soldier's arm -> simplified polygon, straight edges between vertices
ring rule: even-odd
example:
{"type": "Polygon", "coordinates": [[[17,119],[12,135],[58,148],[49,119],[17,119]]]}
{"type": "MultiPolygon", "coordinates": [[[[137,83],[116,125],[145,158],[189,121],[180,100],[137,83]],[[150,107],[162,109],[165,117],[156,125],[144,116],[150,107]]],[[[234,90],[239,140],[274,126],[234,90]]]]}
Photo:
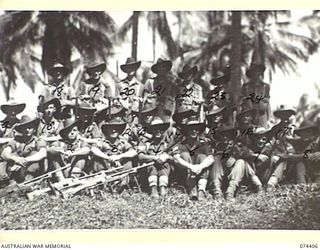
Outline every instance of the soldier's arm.
{"type": "Polygon", "coordinates": [[[155,155],[149,155],[144,152],[143,153],[139,153],[138,156],[139,160],[142,162],[146,162],[157,161],[159,158],[159,156],[155,155]]]}
{"type": "Polygon", "coordinates": [[[83,156],[88,155],[91,151],[89,147],[87,146],[83,147],[80,148],[75,150],[71,155],[72,156],[83,156]]]}
{"type": "Polygon", "coordinates": [[[178,165],[179,166],[184,168],[191,169],[189,170],[193,169],[194,165],[186,161],[182,158],[181,158],[180,154],[174,154],[173,158],[174,160],[178,165]]]}
{"type": "Polygon", "coordinates": [[[44,159],[47,155],[47,151],[45,147],[41,147],[39,151],[36,153],[30,156],[24,158],[30,163],[35,162],[38,162],[44,159]]]}
{"type": "Polygon", "coordinates": [[[213,165],[214,161],[214,159],[213,155],[211,155],[207,156],[199,165],[198,163],[198,167],[202,170],[201,171],[204,169],[209,167],[213,165]]]}
{"type": "Polygon", "coordinates": [[[120,160],[126,158],[132,158],[136,156],[137,155],[137,151],[134,149],[132,148],[126,152],[122,153],[118,155],[113,155],[120,160]]]}
{"type": "Polygon", "coordinates": [[[109,156],[101,151],[98,147],[94,146],[91,148],[91,152],[94,156],[107,160],[109,160],[109,156]]]}
{"type": "Polygon", "coordinates": [[[1,155],[1,158],[2,156],[3,160],[8,161],[12,161],[16,162],[17,156],[13,154],[13,151],[11,147],[5,147],[1,155]]]}

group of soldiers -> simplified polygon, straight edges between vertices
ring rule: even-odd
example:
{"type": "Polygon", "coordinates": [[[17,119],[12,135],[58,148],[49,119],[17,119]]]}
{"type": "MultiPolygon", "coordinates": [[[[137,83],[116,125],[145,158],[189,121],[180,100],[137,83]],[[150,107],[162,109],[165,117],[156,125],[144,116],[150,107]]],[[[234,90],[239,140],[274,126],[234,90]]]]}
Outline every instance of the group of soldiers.
{"type": "MultiPolygon", "coordinates": [[[[47,172],[56,170],[70,164],[70,168],[55,172],[52,177],[57,183],[65,178],[78,177],[113,168],[122,170],[131,169],[145,163],[153,163],[145,169],[140,169],[134,177],[140,185],[144,185],[152,197],[166,196],[169,186],[177,184],[185,187],[191,199],[202,200],[212,195],[213,199],[233,201],[237,190],[242,185],[247,185],[249,190],[257,192],[267,191],[272,192],[280,182],[304,183],[313,182],[320,182],[320,168],[316,166],[320,158],[320,149],[318,124],[304,124],[298,129],[294,121],[295,110],[284,105],[272,113],[276,122],[270,126],[269,85],[263,82],[264,65],[253,63],[246,73],[249,81],[242,86],[240,107],[234,107],[230,87],[230,69],[227,65],[218,77],[211,79],[208,90],[194,80],[199,70],[198,66],[185,65],[176,77],[172,71],[172,61],[160,58],[150,69],[156,75],[142,84],[135,76],[142,62],[129,58],[119,67],[128,76],[114,86],[104,82],[102,76],[106,69],[106,63],[97,63],[85,66],[87,78],[74,89],[67,83],[71,72],[65,65],[55,63],[47,72],[50,77],[48,84],[44,86],[40,96],[36,118],[24,115],[20,118],[16,117],[25,110],[26,104],[11,99],[5,104],[1,105],[1,110],[6,116],[0,126],[0,143],[1,147],[0,168],[0,184],[2,188],[14,182],[21,183],[47,172]]],[[[118,186],[131,188],[132,182],[132,175],[123,178],[118,186]]]]}

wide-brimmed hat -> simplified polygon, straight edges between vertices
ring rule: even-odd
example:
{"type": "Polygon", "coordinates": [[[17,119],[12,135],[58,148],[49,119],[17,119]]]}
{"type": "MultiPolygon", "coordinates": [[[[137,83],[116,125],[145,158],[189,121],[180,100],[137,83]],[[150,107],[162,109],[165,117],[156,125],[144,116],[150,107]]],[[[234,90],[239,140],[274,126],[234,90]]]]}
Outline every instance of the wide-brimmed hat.
{"type": "Polygon", "coordinates": [[[47,107],[51,104],[53,104],[54,105],[56,109],[56,113],[59,113],[61,109],[61,104],[59,99],[52,96],[53,97],[46,98],[44,99],[42,104],[38,106],[38,111],[40,112],[44,112],[46,108],[47,107]]]}
{"type": "Polygon", "coordinates": [[[206,126],[206,124],[205,123],[200,121],[198,116],[199,115],[195,114],[189,117],[185,123],[181,124],[181,122],[178,126],[182,129],[180,130],[186,131],[190,131],[194,129],[198,130],[199,132],[203,132],[205,130],[206,126]]]}
{"type": "Polygon", "coordinates": [[[157,109],[157,106],[153,103],[145,102],[145,104],[144,104],[142,109],[141,109],[140,113],[146,115],[144,114],[151,113],[156,113],[157,109]]]}
{"type": "Polygon", "coordinates": [[[97,109],[93,107],[89,104],[85,102],[83,104],[82,102],[79,106],[75,106],[75,108],[77,111],[78,116],[80,114],[91,114],[93,117],[94,113],[98,110],[97,109]]]}
{"type": "Polygon", "coordinates": [[[106,123],[101,126],[101,131],[102,131],[104,135],[109,135],[110,133],[113,129],[117,129],[119,132],[119,134],[123,134],[122,133],[125,129],[126,128],[126,124],[121,117],[114,117],[114,118],[110,120],[110,121],[106,123]]]}
{"type": "Polygon", "coordinates": [[[173,121],[177,122],[175,123],[180,123],[182,119],[187,118],[185,117],[189,117],[195,114],[196,112],[192,109],[188,109],[188,108],[184,106],[180,106],[173,115],[172,117],[173,121]]]}
{"type": "Polygon", "coordinates": [[[305,127],[301,127],[294,130],[294,134],[295,134],[301,137],[306,138],[304,137],[318,136],[319,132],[319,128],[316,126],[303,126],[305,127]]]}
{"type": "Polygon", "coordinates": [[[187,79],[191,76],[192,78],[198,71],[198,66],[195,66],[191,67],[187,64],[186,66],[185,64],[181,72],[178,72],[177,75],[182,79],[187,79]]]}
{"type": "Polygon", "coordinates": [[[132,57],[128,57],[125,64],[120,65],[120,69],[124,72],[128,74],[129,73],[137,71],[141,64],[141,61],[137,61],[133,58],[132,57]]]}
{"type": "Polygon", "coordinates": [[[151,66],[152,73],[153,71],[155,74],[159,74],[161,72],[169,72],[171,70],[172,66],[172,62],[169,60],[164,60],[161,58],[159,58],[155,64],[151,66]]]}
{"type": "Polygon", "coordinates": [[[246,109],[240,112],[236,115],[236,120],[239,121],[247,114],[251,114],[253,118],[255,116],[257,112],[256,109],[246,109]]]}
{"type": "Polygon", "coordinates": [[[170,124],[169,122],[165,122],[158,116],[154,117],[154,118],[150,124],[146,129],[147,131],[151,133],[155,132],[159,130],[161,131],[165,131],[169,128],[170,124]]]}
{"type": "Polygon", "coordinates": [[[251,136],[256,139],[256,138],[267,137],[267,139],[270,139],[271,135],[271,129],[267,129],[263,127],[256,127],[258,128],[254,129],[251,136]]]}
{"type": "Polygon", "coordinates": [[[61,72],[61,74],[65,76],[69,74],[70,73],[70,69],[69,68],[65,66],[60,63],[55,63],[52,67],[47,70],[47,73],[52,76],[53,75],[57,73],[55,72],[61,72]]]}
{"type": "Polygon", "coordinates": [[[286,105],[280,105],[280,107],[273,113],[274,115],[275,116],[283,120],[285,120],[289,118],[291,116],[296,114],[296,111],[292,108],[291,108],[286,105]]]}
{"type": "Polygon", "coordinates": [[[63,139],[67,138],[67,137],[71,130],[76,126],[81,133],[82,121],[80,120],[76,120],[76,122],[73,118],[69,118],[64,121],[64,128],[60,130],[59,134],[63,139]]]}
{"type": "Polygon", "coordinates": [[[84,81],[86,84],[90,84],[93,85],[97,84],[100,80],[99,78],[87,78],[89,79],[85,79],[84,81]]]}
{"type": "Polygon", "coordinates": [[[29,115],[23,115],[19,123],[17,123],[14,129],[20,133],[22,133],[22,132],[24,129],[32,127],[36,130],[38,128],[40,120],[39,118],[33,118],[33,119],[28,116],[29,115]]]}
{"type": "Polygon", "coordinates": [[[210,80],[210,83],[216,86],[222,86],[226,84],[230,79],[230,76],[229,71],[228,73],[222,74],[210,80]]]}
{"type": "Polygon", "coordinates": [[[17,102],[13,99],[9,99],[6,104],[1,105],[1,109],[4,114],[8,114],[10,113],[17,114],[21,113],[25,109],[26,105],[25,103],[19,103],[17,102]]]}
{"type": "Polygon", "coordinates": [[[226,109],[226,107],[220,107],[215,105],[215,106],[212,107],[211,110],[210,109],[206,115],[207,119],[208,118],[222,114],[226,109]]]}
{"type": "Polygon", "coordinates": [[[246,75],[249,77],[251,77],[253,72],[256,71],[257,71],[261,74],[263,74],[266,68],[264,64],[258,63],[252,63],[250,67],[246,72],[246,75]]]}
{"type": "Polygon", "coordinates": [[[98,72],[100,76],[106,69],[106,63],[96,63],[94,64],[89,65],[86,67],[86,71],[88,75],[93,76],[94,76],[96,72],[98,72]]]}

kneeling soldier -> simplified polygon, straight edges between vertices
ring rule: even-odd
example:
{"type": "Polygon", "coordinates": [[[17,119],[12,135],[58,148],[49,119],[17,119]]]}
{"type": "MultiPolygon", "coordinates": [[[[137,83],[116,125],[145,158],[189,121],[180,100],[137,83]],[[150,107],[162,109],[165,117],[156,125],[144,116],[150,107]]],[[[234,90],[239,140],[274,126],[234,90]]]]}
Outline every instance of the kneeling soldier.
{"type": "Polygon", "coordinates": [[[158,191],[157,189],[159,180],[159,187],[160,195],[162,196],[166,195],[169,178],[170,171],[171,169],[170,160],[173,160],[172,156],[165,151],[168,150],[168,145],[163,135],[168,128],[171,123],[164,123],[160,117],[155,117],[147,129],[148,132],[152,134],[152,139],[143,146],[139,147],[139,159],[143,162],[148,162],[153,161],[155,164],[148,168],[149,176],[149,184],[151,191],[151,196],[156,197],[158,196],[158,191]]]}
{"type": "Polygon", "coordinates": [[[41,174],[45,171],[44,166],[43,160],[45,159],[47,154],[46,149],[46,144],[43,140],[39,139],[34,135],[39,125],[39,119],[32,119],[27,116],[23,116],[20,122],[16,125],[14,129],[17,133],[14,138],[14,140],[10,141],[5,147],[2,153],[2,157],[7,163],[7,172],[10,178],[20,183],[25,181],[31,179],[37,175],[41,174]]]}

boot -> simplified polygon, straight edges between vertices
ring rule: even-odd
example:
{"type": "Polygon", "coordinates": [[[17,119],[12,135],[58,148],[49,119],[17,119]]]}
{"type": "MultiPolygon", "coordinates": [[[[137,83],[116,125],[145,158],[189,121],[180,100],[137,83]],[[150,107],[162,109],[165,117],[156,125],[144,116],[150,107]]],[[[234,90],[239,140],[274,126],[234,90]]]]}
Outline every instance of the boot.
{"type": "Polygon", "coordinates": [[[266,190],[266,192],[273,192],[275,190],[275,186],[271,184],[268,184],[266,190]]]}
{"type": "Polygon", "coordinates": [[[196,186],[192,188],[189,195],[190,200],[197,200],[198,196],[197,187],[196,186]]]}
{"type": "Polygon", "coordinates": [[[167,187],[165,186],[160,186],[160,188],[159,192],[161,196],[165,196],[167,193],[167,187]]]}
{"type": "Polygon", "coordinates": [[[227,202],[231,202],[231,203],[235,202],[235,199],[233,194],[231,193],[227,193],[226,196],[226,200],[227,202]]]}
{"type": "Polygon", "coordinates": [[[150,196],[154,198],[160,197],[159,196],[157,189],[157,186],[152,186],[151,189],[150,196]]]}
{"type": "Polygon", "coordinates": [[[262,185],[258,185],[256,188],[256,192],[258,193],[262,193],[263,192],[263,188],[262,185]]]}

